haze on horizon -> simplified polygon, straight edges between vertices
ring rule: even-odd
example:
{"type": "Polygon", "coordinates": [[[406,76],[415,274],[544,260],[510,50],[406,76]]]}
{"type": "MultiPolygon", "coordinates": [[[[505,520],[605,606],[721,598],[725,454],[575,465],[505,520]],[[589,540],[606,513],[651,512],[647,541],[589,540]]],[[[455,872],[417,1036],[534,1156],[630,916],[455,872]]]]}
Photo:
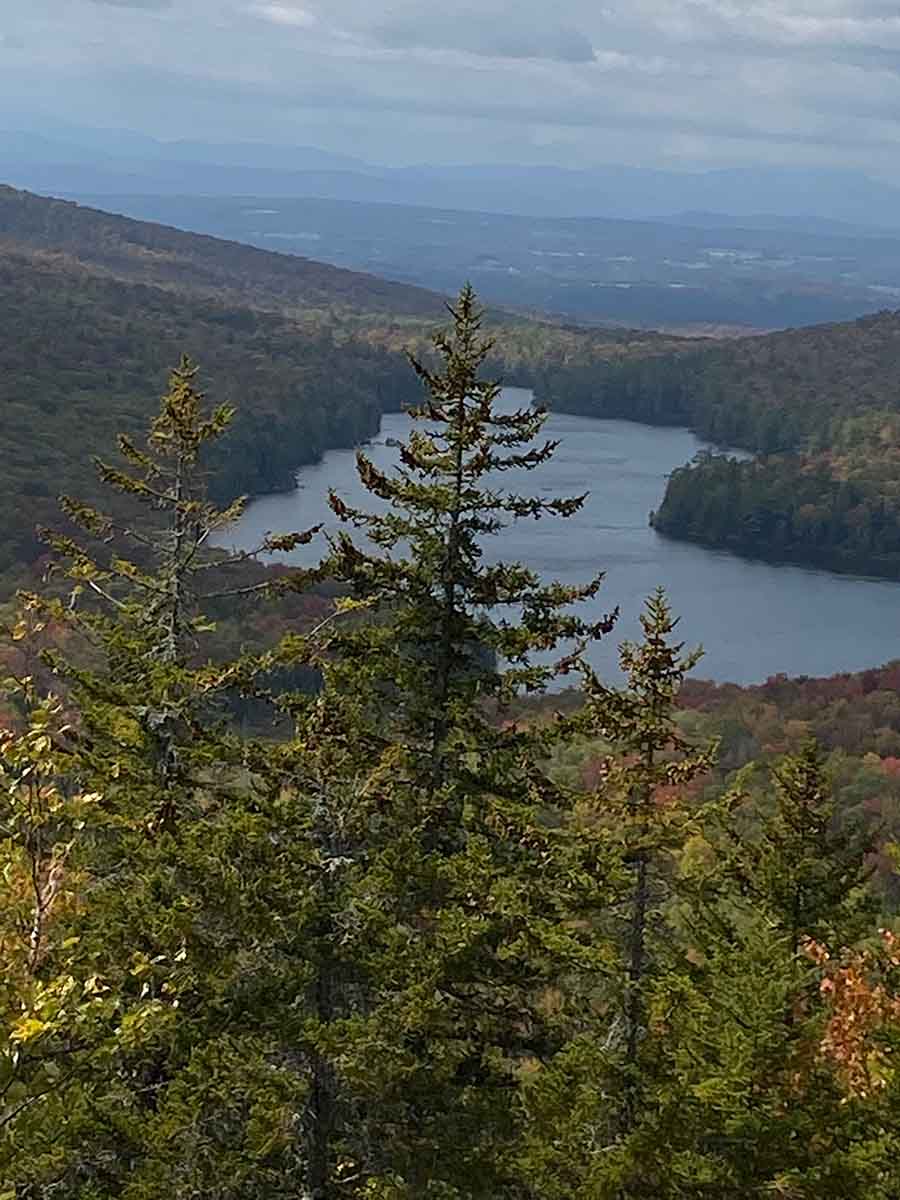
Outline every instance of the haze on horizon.
{"type": "MultiPolygon", "coordinates": [[[[579,168],[611,163],[691,170],[739,166],[841,167],[900,183],[900,11],[894,0],[566,0],[551,6],[539,0],[193,0],[5,0],[0,9],[0,126],[60,137],[89,130],[128,130],[159,139],[309,145],[394,166],[422,162],[532,163],[579,168]]],[[[96,137],[107,148],[116,141],[109,131],[96,137]]]]}

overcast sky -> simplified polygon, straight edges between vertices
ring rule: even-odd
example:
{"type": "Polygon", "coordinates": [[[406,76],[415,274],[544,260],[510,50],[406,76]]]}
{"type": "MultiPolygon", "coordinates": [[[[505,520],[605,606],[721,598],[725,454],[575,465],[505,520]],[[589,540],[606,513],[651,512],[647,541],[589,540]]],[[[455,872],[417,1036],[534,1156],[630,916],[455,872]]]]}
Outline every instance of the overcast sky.
{"type": "Polygon", "coordinates": [[[313,145],[391,164],[418,162],[548,162],[574,166],[613,162],[690,168],[765,163],[854,166],[894,180],[900,176],[900,0],[301,0],[0,0],[0,125],[48,125],[52,120],[132,129],[164,139],[251,140],[313,145]]]}

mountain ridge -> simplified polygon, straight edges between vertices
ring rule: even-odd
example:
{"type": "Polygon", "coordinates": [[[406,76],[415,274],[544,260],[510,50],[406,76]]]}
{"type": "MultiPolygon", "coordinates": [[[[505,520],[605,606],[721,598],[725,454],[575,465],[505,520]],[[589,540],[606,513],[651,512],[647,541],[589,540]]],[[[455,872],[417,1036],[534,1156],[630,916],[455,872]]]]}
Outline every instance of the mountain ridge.
{"type": "Polygon", "coordinates": [[[0,158],[6,163],[4,174],[20,187],[59,194],[144,192],[161,194],[302,196],[425,205],[536,216],[581,217],[599,216],[668,219],[680,212],[710,210],[741,218],[763,213],[786,218],[810,218],[892,230],[900,226],[900,187],[860,172],[821,168],[767,167],[722,167],[691,171],[609,164],[584,168],[514,163],[383,166],[347,154],[310,147],[253,143],[164,142],[125,132],[104,133],[75,129],[45,134],[0,130],[0,158]]]}
{"type": "Polygon", "coordinates": [[[205,293],[211,298],[249,303],[253,287],[258,305],[299,316],[305,308],[340,305],[355,310],[402,316],[438,316],[444,313],[444,299],[435,292],[293,255],[284,255],[247,245],[109,213],[66,200],[45,197],[0,183],[0,239],[9,245],[53,252],[64,248],[85,265],[123,278],[133,279],[138,272],[143,282],[159,286],[184,286],[189,274],[192,291],[205,293]]]}

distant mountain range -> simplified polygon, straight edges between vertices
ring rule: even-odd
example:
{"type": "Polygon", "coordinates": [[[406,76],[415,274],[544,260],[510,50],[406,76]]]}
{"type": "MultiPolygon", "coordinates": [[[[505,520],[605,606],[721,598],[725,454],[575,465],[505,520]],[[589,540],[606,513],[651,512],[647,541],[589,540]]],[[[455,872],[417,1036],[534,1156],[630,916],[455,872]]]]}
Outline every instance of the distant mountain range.
{"type": "Polygon", "coordinates": [[[11,130],[0,133],[0,175],[17,186],[60,194],[244,195],[341,199],[551,217],[607,217],[659,219],[686,213],[719,214],[755,223],[801,218],[809,220],[874,228],[900,228],[900,188],[852,171],[760,167],[693,172],[614,166],[574,170],[546,166],[486,165],[384,167],[319,149],[250,143],[162,142],[139,135],[74,129],[54,136],[11,130]]]}

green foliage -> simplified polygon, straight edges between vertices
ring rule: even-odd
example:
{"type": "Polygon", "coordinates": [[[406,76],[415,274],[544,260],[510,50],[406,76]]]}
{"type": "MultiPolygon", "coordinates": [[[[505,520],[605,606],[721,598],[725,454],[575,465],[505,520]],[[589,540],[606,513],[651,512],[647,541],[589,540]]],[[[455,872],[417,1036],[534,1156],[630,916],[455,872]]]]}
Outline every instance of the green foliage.
{"type": "Polygon", "coordinates": [[[840,571],[862,572],[893,578],[900,576],[900,464],[897,453],[898,314],[880,313],[862,320],[713,343],[647,348],[646,354],[555,366],[541,376],[537,393],[552,407],[592,415],[690,426],[698,435],[721,446],[741,447],[760,457],[750,462],[708,453],[673,474],[653,525],[661,532],[754,556],[803,562],[840,571]]]}
{"type": "MultiPolygon", "coordinates": [[[[340,532],[317,571],[259,575],[250,556],[209,552],[208,540],[241,512],[242,500],[218,506],[206,495],[206,469],[232,418],[229,404],[208,411],[189,359],[176,368],[146,439],[121,437],[122,464],[99,464],[101,479],[119,498],[109,515],[88,500],[65,500],[72,531],[50,536],[68,571],[69,590],[28,596],[10,632],[8,729],[0,733],[0,1179],[18,1200],[156,1200],[163,1196],[237,1200],[643,1200],[732,1200],[765,1195],[888,1199],[896,1195],[897,1085],[890,1055],[900,1040],[900,958],[893,933],[873,938],[877,905],[869,880],[880,835],[866,813],[869,780],[832,755],[839,789],[832,793],[820,751],[804,739],[817,720],[808,686],[776,680],[747,693],[684,682],[698,655],[684,654],[663,592],[647,601],[641,642],[621,647],[625,687],[608,688],[583,665],[582,647],[615,623],[582,621],[576,603],[598,593],[601,575],[579,588],[548,582],[491,554],[509,521],[570,516],[582,499],[546,501],[517,486],[555,447],[539,441],[541,411],[500,412],[499,386],[481,373],[497,357],[470,287],[451,306],[452,327],[411,363],[426,391],[394,474],[357,459],[374,511],[331,506],[365,541],[340,532]],[[273,589],[299,604],[307,585],[328,579],[337,597],[310,634],[287,633],[265,654],[240,652],[242,614],[273,589]],[[282,738],[252,736],[228,719],[236,697],[275,715],[282,738]],[[211,661],[214,616],[231,622],[232,659],[211,661]],[[584,675],[577,701],[544,695],[561,674],[584,675]],[[276,689],[272,680],[315,672],[318,692],[276,689]],[[726,760],[716,767],[708,735],[721,733],[726,760]],[[773,766],[731,771],[760,754],[773,766]],[[45,695],[48,674],[65,699],[45,695]]],[[[892,731],[888,673],[859,686],[884,726],[853,734],[861,747],[892,731]]],[[[314,536],[315,530],[269,538],[262,549],[289,548],[314,536]]],[[[857,694],[845,679],[828,702],[857,694]]],[[[828,712],[838,746],[841,712],[828,712]]]]}
{"type": "Polygon", "coordinates": [[[220,511],[205,498],[201,462],[204,448],[225,432],[231,415],[225,407],[207,413],[189,360],[176,369],[144,447],[124,437],[121,448],[131,471],[99,465],[104,481],[146,510],[146,518],[124,526],[83,503],[66,503],[91,540],[52,537],[75,585],[68,601],[27,597],[26,612],[74,630],[73,652],[48,656],[77,719],[64,724],[59,705],[33,705],[25,734],[10,734],[4,761],[10,764],[9,868],[20,876],[30,861],[32,925],[22,983],[13,994],[4,1032],[11,1091],[25,1087],[24,1099],[6,1110],[0,1152],[2,1176],[26,1195],[149,1197],[197,1192],[235,1198],[274,1195],[302,1160],[302,1138],[293,1119],[311,1088],[301,1034],[306,1013],[291,1006],[313,976],[309,952],[297,952],[309,930],[306,841],[295,836],[309,816],[300,796],[285,792],[282,779],[258,776],[252,745],[243,745],[218,717],[226,689],[253,690],[262,664],[249,659],[219,666],[188,664],[209,627],[201,614],[211,570],[219,576],[229,563],[205,550],[209,533],[236,518],[241,502],[220,511]],[[52,815],[53,837],[43,834],[47,810],[52,815]],[[69,910],[56,898],[65,884],[69,910]]]}
{"type": "Polygon", "coordinates": [[[700,825],[701,815],[690,799],[690,784],[711,767],[712,753],[686,743],[675,721],[678,691],[700,652],[682,656],[683,646],[671,640],[677,623],[661,590],[649,598],[642,617],[643,641],[621,645],[620,660],[627,687],[613,691],[587,672],[584,707],[573,723],[582,734],[602,739],[603,755],[594,765],[595,787],[581,799],[576,820],[601,836],[608,875],[594,879],[593,905],[580,914],[591,934],[593,972],[572,974],[561,986],[567,995],[567,1037],[559,1055],[531,1076],[524,1092],[530,1118],[523,1161],[527,1175],[536,1177],[538,1194],[553,1197],[648,1197],[660,1195],[679,1177],[697,1182],[687,1163],[659,1159],[660,1119],[671,1085],[662,1067],[664,1043],[657,1017],[658,997],[673,958],[673,908],[679,859],[700,825]]]}
{"type": "Polygon", "coordinates": [[[840,465],[807,455],[780,456],[749,463],[725,456],[701,454],[694,463],[673,472],[662,504],[654,517],[653,526],[661,532],[765,558],[802,561],[839,571],[862,572],[893,578],[900,576],[900,510],[893,464],[880,448],[866,447],[867,462],[863,471],[847,479],[840,465]]]}
{"type": "Polygon", "coordinates": [[[542,691],[557,671],[540,656],[556,650],[571,662],[581,641],[610,630],[613,618],[587,625],[569,607],[598,591],[600,577],[580,588],[544,584],[527,568],[488,560],[487,547],[510,520],[565,516],[577,510],[582,499],[549,501],[499,489],[502,477],[541,466],[554,445],[532,445],[544,418],[540,412],[502,413],[495,408],[500,386],[478,376],[490,351],[472,289],[464,289],[452,310],[453,330],[434,339],[440,366],[412,362],[427,391],[395,475],[383,475],[360,453],[359,476],[384,506],[372,514],[349,509],[334,495],[331,504],[344,521],[364,530],[370,550],[339,534],[328,570],[349,589],[346,610],[372,616],[338,625],[323,662],[323,706],[355,705],[354,733],[363,754],[389,764],[390,793],[375,839],[388,841],[367,866],[366,903],[380,914],[360,951],[373,987],[352,1027],[356,1041],[341,1038],[340,1074],[363,1099],[370,1142],[379,1149],[368,1166],[369,1194],[379,1196],[493,1196],[517,1193],[511,1157],[518,1134],[517,1076],[526,1060],[552,1055],[559,1041],[548,993],[571,963],[586,952],[583,936],[564,919],[591,883],[582,863],[598,849],[563,836],[558,820],[571,800],[552,786],[539,764],[553,736],[497,723],[493,713],[521,693],[542,691]]]}
{"type": "Polygon", "coordinates": [[[818,748],[811,743],[773,768],[773,788],[759,804],[736,790],[704,832],[705,849],[697,848],[684,870],[679,925],[690,952],[674,969],[663,993],[668,1031],[666,1053],[685,1099],[680,1136],[705,1152],[711,1178],[740,1196],[762,1188],[798,1196],[871,1196],[875,1179],[855,1157],[854,1144],[861,1135],[838,1075],[821,1051],[829,1021],[828,991],[822,989],[822,963],[836,947],[857,947],[874,933],[874,902],[866,888],[872,839],[850,822],[838,823],[818,748]]]}

